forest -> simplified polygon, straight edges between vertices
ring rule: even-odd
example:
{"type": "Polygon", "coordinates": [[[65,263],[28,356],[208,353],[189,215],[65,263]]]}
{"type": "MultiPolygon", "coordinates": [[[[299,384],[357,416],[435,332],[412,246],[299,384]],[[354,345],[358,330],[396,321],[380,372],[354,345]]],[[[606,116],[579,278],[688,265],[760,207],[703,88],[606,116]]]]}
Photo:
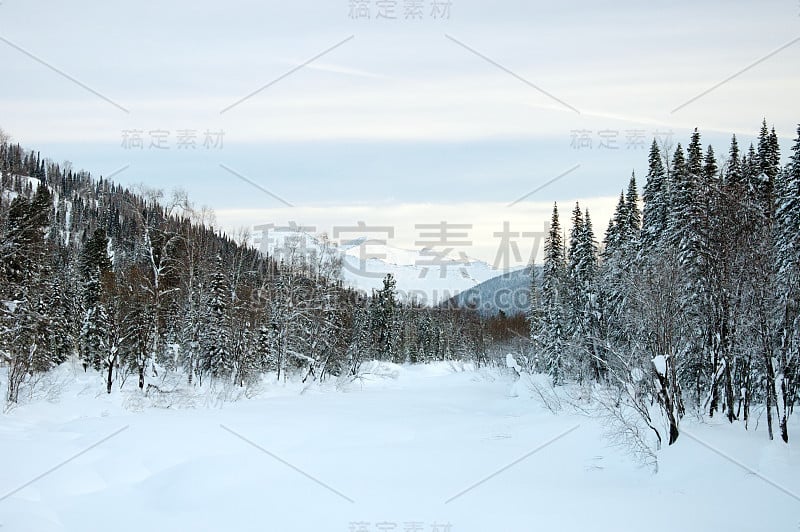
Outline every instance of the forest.
{"type": "Polygon", "coordinates": [[[685,147],[652,143],[641,197],[633,174],[599,243],[589,213],[576,204],[566,227],[554,205],[542,270],[529,287],[532,303],[528,314],[485,316],[469,308],[429,307],[398,299],[394,278],[386,276],[382,288],[367,295],[343,284],[338,247],[323,234],[314,254],[301,253],[288,237],[279,260],[255,250],[247,230],[231,236],[216,228],[212,210],[194,205],[185,193],[125,187],[54,161],[0,138],[0,356],[7,367],[6,400],[12,404],[35,377],[72,358],[102,374],[106,392],[125,386],[145,390],[167,371],[181,375],[188,387],[216,381],[244,388],[264,378],[314,381],[358,376],[363,361],[382,360],[405,364],[439,361],[468,361],[478,365],[504,365],[507,353],[514,353],[518,373],[547,375],[551,389],[581,389],[605,406],[635,441],[655,438],[657,447],[678,440],[681,419],[689,413],[742,421],[746,429],[756,409],[766,418],[770,434],[789,442],[787,420],[797,399],[800,330],[800,127],[787,163],[782,166],[778,137],[763,121],[756,144],[740,149],[735,136],[722,157],[695,130],[685,147]]]}
{"type": "Polygon", "coordinates": [[[748,427],[756,407],[765,418],[771,440],[776,432],[788,443],[787,421],[797,400],[800,312],[800,127],[787,165],[781,167],[778,137],[763,121],[756,144],[742,149],[733,135],[726,155],[720,158],[711,145],[704,148],[696,128],[685,149],[679,143],[673,150],[652,142],[641,206],[635,175],[622,193],[598,252],[589,214],[575,205],[568,239],[562,233],[557,207],[553,210],[550,233],[546,243],[542,282],[530,313],[532,346],[527,361],[533,371],[549,374],[555,383],[582,382],[599,383],[612,413],[634,440],[645,440],[636,423],[655,434],[657,448],[663,440],[672,445],[680,435],[680,420],[688,413],[709,417],[720,416],[748,427]]]}
{"type": "Polygon", "coordinates": [[[3,251],[0,267],[0,355],[8,367],[7,400],[15,403],[26,380],[77,355],[84,367],[104,372],[107,392],[126,383],[131,374],[139,388],[145,389],[150,377],[165,371],[183,372],[189,385],[211,379],[245,386],[271,371],[278,380],[297,372],[305,379],[325,380],[328,376],[357,375],[362,361],[375,359],[414,363],[433,360],[468,359],[485,364],[491,345],[512,336],[509,329],[526,336],[525,318],[504,316],[484,321],[469,309],[431,308],[398,300],[394,279],[387,275],[382,288],[369,295],[346,287],[341,280],[341,260],[334,245],[323,236],[319,249],[309,254],[288,237],[277,261],[252,247],[247,230],[232,238],[215,228],[212,210],[195,207],[181,191],[166,198],[162,190],[131,190],[53,162],[6,140],[0,146],[3,193],[0,197],[0,245],[3,251]]]}

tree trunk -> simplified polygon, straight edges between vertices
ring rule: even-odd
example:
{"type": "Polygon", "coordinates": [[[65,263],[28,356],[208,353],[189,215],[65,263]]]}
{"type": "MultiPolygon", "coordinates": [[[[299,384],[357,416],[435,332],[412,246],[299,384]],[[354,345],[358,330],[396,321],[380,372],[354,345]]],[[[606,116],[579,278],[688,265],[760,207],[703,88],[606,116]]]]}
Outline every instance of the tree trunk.
{"type": "Polygon", "coordinates": [[[772,413],[774,393],[774,369],[771,356],[765,352],[765,365],[766,373],[765,378],[766,400],[766,414],[769,440],[773,440],[774,436],[773,431],[773,422],[772,413]]]}
{"type": "MultiPolygon", "coordinates": [[[[776,401],[778,408],[778,412],[779,416],[778,420],[781,439],[786,443],[788,443],[788,428],[787,424],[788,420],[787,407],[787,396],[785,370],[785,365],[781,360],[782,365],[780,378],[778,380],[780,390],[776,390],[776,401]]],[[[775,384],[773,382],[773,389],[775,388],[775,384]]]]}
{"type": "Polygon", "coordinates": [[[25,372],[21,367],[21,363],[15,357],[11,361],[8,374],[8,391],[7,398],[10,403],[17,403],[18,399],[19,389],[23,379],[25,372]]]}
{"type": "MultiPolygon", "coordinates": [[[[779,420],[779,426],[782,440],[787,444],[789,440],[787,421],[788,416],[787,415],[785,402],[781,409],[781,414],[779,420]]],[[[781,400],[785,401],[785,390],[782,391],[783,398],[779,397],[778,400],[781,401],[781,400]]]]}
{"type": "Polygon", "coordinates": [[[743,384],[742,400],[743,404],[743,410],[742,414],[746,431],[749,425],[750,411],[751,385],[750,372],[750,357],[748,356],[744,362],[743,375],[744,375],[743,384]]]}
{"type": "Polygon", "coordinates": [[[110,362],[109,360],[107,375],[107,393],[110,394],[112,389],[113,375],[114,361],[113,358],[110,362]]]}
{"type": "Polygon", "coordinates": [[[722,373],[720,367],[721,361],[718,353],[717,346],[712,346],[713,354],[713,363],[712,361],[713,372],[711,382],[710,398],[709,417],[712,417],[719,406],[719,377],[722,373]]]}
{"type": "Polygon", "coordinates": [[[736,418],[734,411],[734,406],[735,402],[734,397],[733,384],[731,366],[729,357],[725,356],[724,359],[725,366],[724,370],[725,386],[725,390],[727,417],[729,422],[732,423],[736,418]]]}
{"type": "MultiPolygon", "coordinates": [[[[668,444],[671,445],[676,442],[679,436],[679,425],[680,414],[676,413],[677,407],[676,401],[671,392],[671,387],[669,375],[674,373],[668,368],[663,376],[657,371],[655,372],[660,386],[658,396],[664,411],[667,416],[669,424],[669,437],[668,444]]],[[[671,364],[670,358],[668,358],[666,363],[671,364]]]]}

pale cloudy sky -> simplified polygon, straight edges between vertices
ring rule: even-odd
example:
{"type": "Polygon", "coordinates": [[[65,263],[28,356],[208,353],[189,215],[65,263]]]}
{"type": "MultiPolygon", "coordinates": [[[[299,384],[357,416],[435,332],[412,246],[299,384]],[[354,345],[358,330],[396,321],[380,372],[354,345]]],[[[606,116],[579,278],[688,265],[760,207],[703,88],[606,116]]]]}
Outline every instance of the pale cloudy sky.
{"type": "Polygon", "coordinates": [[[648,143],[658,131],[683,143],[694,126],[724,154],[732,132],[748,142],[764,117],[777,128],[786,155],[800,118],[800,4],[797,0],[634,2],[551,2],[450,0],[449,17],[433,17],[433,0],[373,0],[355,3],[369,10],[369,18],[353,18],[350,0],[290,2],[140,1],[136,2],[5,0],[0,5],[0,124],[16,141],[99,176],[129,166],[113,178],[123,183],[186,189],[196,201],[213,207],[223,228],[295,221],[326,231],[359,221],[397,227],[397,246],[411,246],[418,235],[413,225],[442,221],[473,224],[471,254],[491,262],[497,245],[492,235],[508,220],[516,231],[539,231],[554,200],[566,215],[577,199],[592,211],[600,236],[619,192],[632,172],[644,176],[648,143]],[[222,145],[203,147],[205,130],[224,133],[222,145]],[[142,149],[126,146],[126,131],[141,130],[142,149]],[[511,203],[574,167],[572,172],[509,208],[511,203]],[[195,130],[196,149],[179,149],[180,138],[189,139],[195,130]],[[159,130],[167,133],[164,150],[151,147],[159,130]],[[395,19],[383,17],[382,5],[395,5],[395,19]],[[284,200],[290,207],[245,180],[284,200]],[[235,177],[221,163],[246,178],[235,177]]]}

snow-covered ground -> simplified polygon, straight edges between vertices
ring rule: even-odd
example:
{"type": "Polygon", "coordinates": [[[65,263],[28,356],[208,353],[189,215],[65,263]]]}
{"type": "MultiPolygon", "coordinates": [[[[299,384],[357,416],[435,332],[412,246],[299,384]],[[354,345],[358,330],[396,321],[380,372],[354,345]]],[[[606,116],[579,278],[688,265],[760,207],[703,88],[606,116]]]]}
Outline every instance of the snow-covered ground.
{"type": "MultiPolygon", "coordinates": [[[[792,445],[766,441],[763,423],[753,432],[715,420],[713,425],[686,421],[682,427],[715,451],[685,436],[659,456],[659,474],[634,464],[624,450],[608,445],[601,422],[574,414],[553,415],[523,391],[515,398],[513,376],[498,370],[474,370],[439,364],[413,367],[388,366],[345,388],[266,385],[256,398],[216,404],[197,397],[161,397],[162,408],[151,407],[135,393],[116,390],[108,397],[98,376],[81,373],[55,397],[34,399],[0,416],[0,524],[4,531],[275,531],[521,531],[562,530],[711,531],[797,530],[800,523],[800,502],[782,490],[800,494],[800,457],[792,445]]],[[[800,433],[795,415],[791,434],[800,433]]]]}

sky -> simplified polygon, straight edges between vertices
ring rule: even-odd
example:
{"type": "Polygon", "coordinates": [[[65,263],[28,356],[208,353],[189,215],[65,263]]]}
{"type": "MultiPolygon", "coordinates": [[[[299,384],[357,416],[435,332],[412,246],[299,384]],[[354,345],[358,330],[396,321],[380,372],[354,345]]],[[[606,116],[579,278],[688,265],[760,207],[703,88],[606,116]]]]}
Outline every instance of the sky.
{"type": "Polygon", "coordinates": [[[390,244],[411,249],[421,239],[419,225],[443,222],[470,225],[466,254],[491,263],[497,252],[497,233],[507,221],[513,231],[541,231],[556,201],[565,220],[576,201],[590,210],[600,239],[619,193],[634,171],[643,186],[649,144],[655,136],[670,144],[685,143],[694,127],[723,155],[733,134],[749,144],[764,118],[777,129],[785,160],[800,120],[800,4],[799,0],[641,2],[481,2],[470,0],[211,1],[135,2],[3,0],[0,5],[0,125],[14,140],[49,157],[129,185],[186,190],[195,203],[212,207],[222,230],[294,222],[324,233],[358,223],[396,228],[390,244]]]}

